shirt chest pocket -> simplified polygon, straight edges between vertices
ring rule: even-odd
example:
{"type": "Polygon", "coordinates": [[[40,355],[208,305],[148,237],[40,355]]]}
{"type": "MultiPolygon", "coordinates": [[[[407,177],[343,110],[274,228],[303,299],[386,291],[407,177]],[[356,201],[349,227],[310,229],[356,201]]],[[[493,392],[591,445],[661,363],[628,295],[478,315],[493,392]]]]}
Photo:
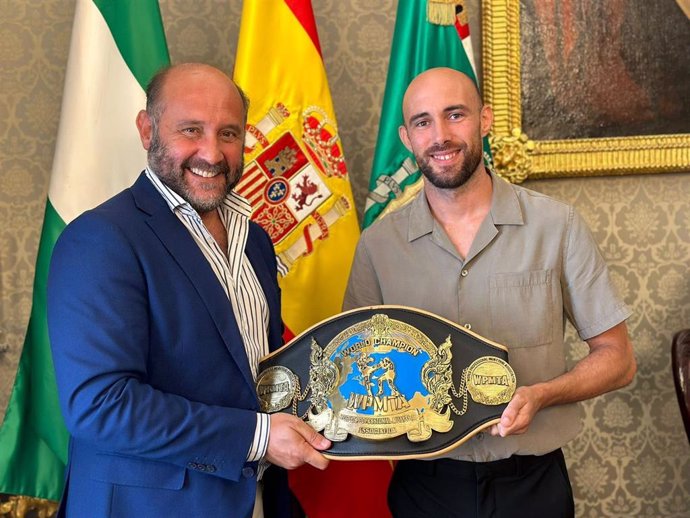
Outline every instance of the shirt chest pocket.
{"type": "Polygon", "coordinates": [[[552,341],[553,325],[552,270],[537,270],[536,271],[501,273],[490,276],[490,305],[492,332],[493,338],[511,348],[542,345],[552,341]]]}

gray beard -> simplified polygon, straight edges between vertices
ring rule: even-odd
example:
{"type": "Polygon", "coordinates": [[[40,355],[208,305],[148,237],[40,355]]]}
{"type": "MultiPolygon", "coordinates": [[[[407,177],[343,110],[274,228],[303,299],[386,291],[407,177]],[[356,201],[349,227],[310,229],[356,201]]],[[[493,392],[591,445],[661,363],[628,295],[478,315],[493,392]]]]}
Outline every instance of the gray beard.
{"type": "Polygon", "coordinates": [[[154,128],[148,154],[148,162],[150,167],[163,183],[189,203],[198,213],[206,213],[217,209],[222,203],[225,198],[239,182],[243,171],[243,162],[236,167],[231,169],[226,161],[213,165],[198,159],[187,159],[177,168],[168,151],[168,147],[162,142],[157,132],[154,128]],[[197,167],[222,174],[226,180],[227,186],[223,195],[208,199],[198,199],[189,188],[184,179],[184,168],[197,167]]]}

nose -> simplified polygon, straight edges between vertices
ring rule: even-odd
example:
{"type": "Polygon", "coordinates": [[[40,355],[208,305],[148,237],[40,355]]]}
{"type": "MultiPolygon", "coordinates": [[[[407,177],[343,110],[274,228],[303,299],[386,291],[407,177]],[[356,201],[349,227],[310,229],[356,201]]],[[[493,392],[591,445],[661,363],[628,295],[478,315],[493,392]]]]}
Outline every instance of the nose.
{"type": "Polygon", "coordinates": [[[216,135],[206,135],[200,142],[197,152],[198,156],[210,164],[214,165],[222,161],[224,158],[221,148],[221,143],[219,139],[216,135]]]}
{"type": "Polygon", "coordinates": [[[434,130],[433,136],[434,140],[434,144],[444,144],[451,141],[451,132],[449,127],[445,120],[443,120],[438,122],[433,126],[434,130]]]}

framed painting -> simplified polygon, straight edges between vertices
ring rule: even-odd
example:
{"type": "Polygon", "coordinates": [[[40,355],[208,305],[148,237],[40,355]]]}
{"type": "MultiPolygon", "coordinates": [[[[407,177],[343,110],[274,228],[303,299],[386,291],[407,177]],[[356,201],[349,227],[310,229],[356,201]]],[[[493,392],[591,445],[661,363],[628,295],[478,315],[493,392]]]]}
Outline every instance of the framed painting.
{"type": "Polygon", "coordinates": [[[539,178],[677,172],[690,172],[690,52],[690,0],[661,0],[652,3],[628,0],[482,0],[482,36],[483,90],[485,101],[493,107],[495,120],[490,140],[497,172],[513,182],[521,182],[527,178],[539,178]]]}

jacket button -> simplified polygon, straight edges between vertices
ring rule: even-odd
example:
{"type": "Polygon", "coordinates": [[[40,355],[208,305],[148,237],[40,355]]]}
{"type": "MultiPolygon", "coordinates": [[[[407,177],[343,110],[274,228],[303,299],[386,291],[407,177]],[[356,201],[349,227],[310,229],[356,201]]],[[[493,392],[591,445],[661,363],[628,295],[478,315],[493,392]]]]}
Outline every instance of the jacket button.
{"type": "Polygon", "coordinates": [[[250,478],[254,476],[255,474],[255,470],[251,467],[244,467],[242,470],[242,475],[246,478],[250,478]]]}
{"type": "Polygon", "coordinates": [[[206,472],[212,473],[216,471],[217,469],[215,465],[207,465],[206,470],[208,471],[206,472]]]}

